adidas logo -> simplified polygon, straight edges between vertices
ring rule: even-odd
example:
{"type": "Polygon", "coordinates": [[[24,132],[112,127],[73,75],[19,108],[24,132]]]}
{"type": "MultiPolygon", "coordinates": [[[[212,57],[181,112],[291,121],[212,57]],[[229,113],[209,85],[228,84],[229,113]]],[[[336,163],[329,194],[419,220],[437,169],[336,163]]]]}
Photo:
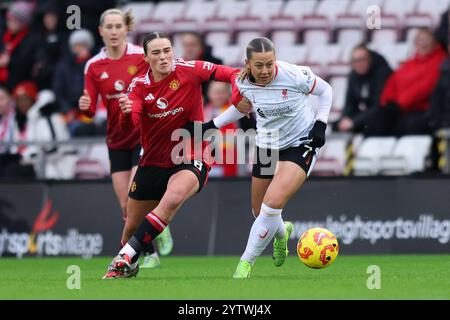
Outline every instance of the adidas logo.
{"type": "Polygon", "coordinates": [[[108,73],[105,71],[101,74],[100,79],[108,79],[109,77],[108,73]]]}
{"type": "Polygon", "coordinates": [[[155,99],[153,95],[151,93],[149,94],[145,97],[146,102],[147,101],[154,100],[155,99]]]}

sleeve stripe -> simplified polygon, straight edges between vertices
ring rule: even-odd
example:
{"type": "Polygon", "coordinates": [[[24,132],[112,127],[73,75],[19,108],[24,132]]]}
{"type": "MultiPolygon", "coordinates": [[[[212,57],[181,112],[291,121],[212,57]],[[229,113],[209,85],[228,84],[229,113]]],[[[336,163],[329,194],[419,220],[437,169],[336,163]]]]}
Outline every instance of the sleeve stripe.
{"type": "Polygon", "coordinates": [[[315,77],[313,85],[311,89],[308,94],[311,94],[315,87],[317,82],[317,80],[315,77]]]}

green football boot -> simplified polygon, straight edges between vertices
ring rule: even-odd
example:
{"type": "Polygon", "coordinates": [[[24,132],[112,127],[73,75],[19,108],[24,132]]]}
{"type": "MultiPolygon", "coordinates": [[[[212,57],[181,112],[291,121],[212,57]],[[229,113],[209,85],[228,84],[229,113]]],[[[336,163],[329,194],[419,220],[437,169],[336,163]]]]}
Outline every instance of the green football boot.
{"type": "Polygon", "coordinates": [[[282,239],[274,238],[273,249],[273,261],[275,266],[279,267],[283,265],[287,256],[289,252],[287,244],[290,236],[294,228],[293,224],[290,222],[286,221],[284,222],[286,230],[285,235],[282,239]]]}
{"type": "Polygon", "coordinates": [[[250,278],[251,269],[252,265],[248,262],[244,260],[240,260],[240,261],[233,276],[234,279],[241,279],[250,278]]]}
{"type": "Polygon", "coordinates": [[[170,254],[173,248],[173,239],[168,225],[163,231],[162,233],[157,236],[155,240],[158,248],[159,253],[163,256],[170,254]]]}
{"type": "Polygon", "coordinates": [[[156,268],[160,267],[160,260],[158,255],[156,252],[152,254],[148,254],[148,253],[144,255],[144,261],[141,266],[141,268],[156,268]]]}

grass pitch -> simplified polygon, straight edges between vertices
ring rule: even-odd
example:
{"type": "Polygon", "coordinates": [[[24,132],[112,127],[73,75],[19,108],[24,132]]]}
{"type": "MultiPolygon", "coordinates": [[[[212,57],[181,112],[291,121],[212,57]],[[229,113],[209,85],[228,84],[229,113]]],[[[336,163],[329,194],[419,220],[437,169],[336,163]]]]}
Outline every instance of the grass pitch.
{"type": "Polygon", "coordinates": [[[309,269],[301,263],[297,257],[291,254],[282,268],[274,267],[270,257],[260,257],[253,268],[251,279],[241,280],[232,280],[232,275],[240,257],[163,257],[161,267],[157,269],[141,269],[137,278],[125,279],[101,280],[111,258],[96,258],[89,260],[77,258],[26,258],[22,259],[0,258],[0,299],[184,299],[324,299],[450,299],[450,255],[402,255],[380,256],[339,256],[333,265],[328,268],[320,270],[309,269]],[[66,285],[67,280],[71,275],[65,272],[70,265],[78,265],[81,271],[80,290],[69,290],[66,285]],[[381,272],[381,288],[369,290],[367,286],[368,278],[372,275],[366,271],[370,265],[377,265],[381,272]]]}

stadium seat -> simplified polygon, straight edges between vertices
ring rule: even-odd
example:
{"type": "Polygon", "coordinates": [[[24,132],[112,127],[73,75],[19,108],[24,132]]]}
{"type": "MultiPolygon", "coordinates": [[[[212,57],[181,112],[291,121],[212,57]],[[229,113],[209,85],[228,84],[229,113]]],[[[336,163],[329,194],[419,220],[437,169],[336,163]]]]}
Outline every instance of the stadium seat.
{"type": "Polygon", "coordinates": [[[419,14],[417,13],[413,13],[415,14],[407,14],[404,19],[403,24],[403,29],[407,31],[408,29],[415,28],[429,28],[434,29],[435,25],[436,25],[437,21],[434,20],[433,16],[427,13],[423,13],[419,14]]]}
{"type": "Polygon", "coordinates": [[[298,31],[301,27],[303,21],[302,17],[313,15],[318,3],[316,0],[290,0],[285,3],[280,12],[279,16],[272,16],[269,21],[269,30],[289,30],[298,31]]]}
{"type": "Polygon", "coordinates": [[[363,42],[365,40],[365,36],[364,31],[360,28],[358,29],[342,29],[338,31],[337,36],[337,42],[340,46],[347,47],[354,47],[359,44],[363,42]]]}
{"type": "Polygon", "coordinates": [[[347,14],[352,15],[357,15],[365,18],[367,15],[367,11],[368,7],[373,5],[378,6],[381,8],[384,1],[385,0],[353,0],[349,5],[347,12],[347,14]]]}
{"type": "MultiPolygon", "coordinates": [[[[348,0],[323,0],[319,2],[319,3],[314,13],[314,16],[321,17],[326,17],[330,25],[334,25],[338,16],[339,15],[343,15],[347,13],[347,9],[349,5],[350,1],[348,0]]],[[[309,26],[305,25],[305,27],[311,27],[309,26]]],[[[309,21],[310,24],[313,21],[309,21]]]]}
{"type": "Polygon", "coordinates": [[[331,77],[329,81],[329,83],[333,89],[333,95],[332,112],[340,116],[344,107],[348,81],[347,77],[338,76],[336,77],[331,77]]]}
{"type": "Polygon", "coordinates": [[[246,16],[242,17],[237,17],[234,21],[230,22],[232,26],[234,31],[259,31],[266,32],[267,28],[267,23],[264,22],[262,18],[256,17],[251,17],[246,16]]]}
{"type": "Polygon", "coordinates": [[[287,30],[277,30],[272,33],[271,38],[276,48],[278,49],[284,46],[292,46],[296,44],[297,40],[297,34],[295,31],[287,30]]]}
{"type": "Polygon", "coordinates": [[[192,1],[188,3],[188,5],[184,18],[188,19],[192,19],[196,20],[200,22],[204,22],[207,18],[212,18],[214,15],[218,7],[218,3],[217,2],[209,1],[192,1]]]}
{"type": "Polygon", "coordinates": [[[264,35],[260,32],[256,31],[242,31],[238,33],[236,39],[236,44],[240,47],[241,47],[245,48],[250,41],[255,38],[263,36],[264,35]]]}
{"type": "Polygon", "coordinates": [[[184,14],[186,6],[185,2],[166,1],[168,2],[160,2],[154,6],[153,14],[147,19],[143,19],[140,24],[136,28],[138,33],[143,33],[156,30],[164,30],[170,34],[173,30],[173,22],[178,19],[182,18],[184,14]]]}
{"type": "Polygon", "coordinates": [[[330,45],[318,45],[314,46],[309,49],[307,57],[307,61],[308,65],[313,65],[318,67],[317,74],[323,77],[329,75],[328,69],[328,65],[332,63],[337,63],[340,59],[342,48],[336,44],[330,45]]]}
{"type": "Polygon", "coordinates": [[[178,18],[182,18],[186,8],[186,2],[168,1],[164,1],[159,3],[155,6],[155,10],[153,15],[153,19],[159,19],[169,23],[178,18]]]}
{"type": "Polygon", "coordinates": [[[436,25],[439,21],[441,14],[447,10],[450,6],[450,0],[418,0],[418,3],[415,12],[419,14],[426,14],[430,15],[433,19],[434,21],[434,25],[436,25]]]}
{"type": "Polygon", "coordinates": [[[265,32],[267,31],[270,25],[270,18],[280,15],[282,7],[284,3],[282,0],[262,0],[258,1],[250,1],[250,5],[248,11],[246,15],[237,17],[233,23],[234,30],[249,30],[265,32]]]}
{"type": "Polygon", "coordinates": [[[80,157],[76,162],[74,171],[74,175],[76,179],[98,179],[107,177],[109,174],[109,163],[108,150],[105,144],[95,144],[90,146],[80,148],[80,157]]]}
{"type": "Polygon", "coordinates": [[[226,1],[219,1],[219,7],[216,13],[215,17],[219,18],[223,18],[227,19],[231,21],[239,17],[243,17],[248,15],[248,10],[251,2],[249,1],[243,1],[230,0],[226,1]]]}
{"type": "Polygon", "coordinates": [[[68,154],[56,156],[51,155],[46,157],[45,174],[45,179],[73,179],[75,176],[75,171],[76,163],[78,159],[78,155],[74,152],[72,154],[68,154]]]}
{"type": "Polygon", "coordinates": [[[341,29],[356,29],[361,30],[361,26],[364,26],[366,23],[366,21],[362,16],[358,15],[351,15],[345,14],[343,15],[338,15],[336,19],[333,27],[336,32],[337,29],[337,31],[341,29]]]}
{"type": "Polygon", "coordinates": [[[405,136],[400,138],[396,144],[392,155],[380,158],[380,173],[387,175],[401,175],[424,171],[426,162],[426,157],[429,155],[433,137],[425,135],[419,135],[417,136],[405,136]]]}
{"type": "Polygon", "coordinates": [[[122,9],[125,13],[129,10],[131,10],[136,25],[139,25],[143,20],[148,19],[153,15],[154,8],[154,4],[152,3],[130,2],[123,6],[122,9]]]}
{"type": "Polygon", "coordinates": [[[245,53],[245,47],[240,46],[236,45],[230,45],[226,46],[221,46],[213,47],[213,55],[221,59],[222,59],[224,65],[230,66],[239,67],[244,65],[245,53]]]}
{"type": "Polygon", "coordinates": [[[291,1],[287,1],[285,5],[282,9],[280,13],[280,16],[287,17],[301,18],[308,15],[313,15],[315,11],[316,6],[317,8],[318,1],[314,0],[289,0],[291,1]]]}
{"type": "Polygon", "coordinates": [[[248,17],[256,17],[261,19],[267,21],[272,17],[281,15],[281,11],[285,2],[282,0],[260,0],[258,1],[252,1],[248,13],[248,17]]]}
{"type": "Polygon", "coordinates": [[[371,42],[375,45],[379,46],[383,46],[387,44],[392,44],[398,41],[398,30],[395,28],[383,28],[381,29],[372,31],[371,42]]]}
{"type": "Polygon", "coordinates": [[[363,141],[357,150],[353,168],[354,174],[359,176],[364,175],[376,175],[380,173],[380,159],[391,155],[394,149],[397,139],[394,137],[370,137],[363,140],[363,141]]]}
{"type": "Polygon", "coordinates": [[[107,175],[104,171],[104,169],[100,161],[91,159],[85,159],[83,158],[76,161],[75,167],[74,178],[77,179],[101,179],[107,177],[107,175]]]}
{"type": "Polygon", "coordinates": [[[404,42],[403,43],[399,43],[379,45],[372,43],[369,44],[368,47],[384,56],[393,70],[397,69],[401,63],[408,59],[408,58],[412,53],[412,44],[404,42]]]}
{"type": "Polygon", "coordinates": [[[301,45],[295,45],[293,46],[281,46],[276,48],[277,59],[281,60],[300,65],[305,65],[306,61],[307,49],[305,46],[301,45]]]}
{"type": "Polygon", "coordinates": [[[383,5],[382,11],[383,15],[395,15],[401,21],[408,14],[414,13],[418,0],[408,0],[406,1],[385,1],[383,5]]]}
{"type": "Polygon", "coordinates": [[[305,30],[303,38],[303,43],[308,46],[327,45],[330,41],[330,35],[331,37],[329,30],[325,29],[307,29],[309,30],[305,30]]]}
{"type": "Polygon", "coordinates": [[[327,137],[327,143],[320,149],[319,156],[312,172],[313,175],[342,175],[344,171],[346,164],[346,150],[349,142],[351,138],[351,134],[332,134],[327,137]]]}
{"type": "Polygon", "coordinates": [[[224,31],[233,32],[235,28],[234,21],[235,19],[247,16],[248,11],[250,3],[250,1],[242,1],[231,0],[227,1],[216,1],[217,7],[214,16],[206,18],[203,25],[203,32],[224,31]]]}
{"type": "Polygon", "coordinates": [[[229,32],[223,31],[216,31],[214,32],[210,32],[205,35],[205,42],[209,45],[213,47],[218,46],[227,46],[231,41],[231,35],[229,32]]]}

